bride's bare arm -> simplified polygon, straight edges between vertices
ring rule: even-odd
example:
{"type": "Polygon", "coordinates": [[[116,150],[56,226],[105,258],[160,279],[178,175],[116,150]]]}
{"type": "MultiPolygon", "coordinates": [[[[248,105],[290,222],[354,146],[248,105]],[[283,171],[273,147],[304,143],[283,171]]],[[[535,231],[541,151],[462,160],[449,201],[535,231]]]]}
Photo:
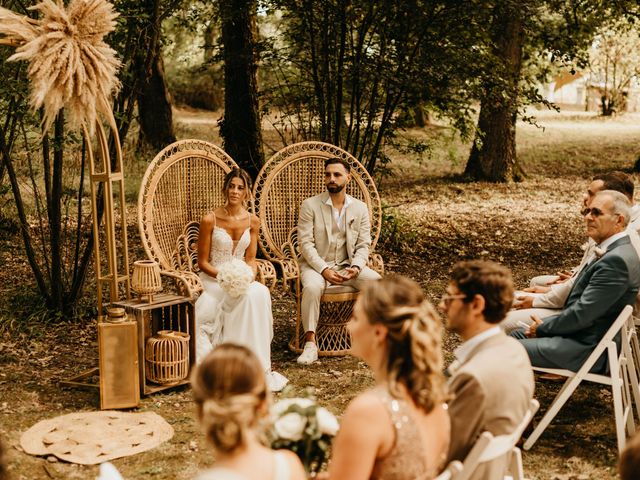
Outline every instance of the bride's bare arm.
{"type": "Polygon", "coordinates": [[[370,394],[364,394],[359,396],[350,404],[342,418],[339,432],[332,445],[332,455],[329,467],[329,480],[368,480],[371,476],[376,458],[388,448],[389,441],[393,442],[393,435],[387,413],[380,401],[370,394]]]}
{"type": "Polygon", "coordinates": [[[260,225],[260,222],[258,217],[254,215],[251,216],[250,235],[250,243],[245,252],[245,262],[254,270],[254,276],[257,272],[257,266],[255,261],[257,252],[257,243],[260,225]]]}
{"type": "Polygon", "coordinates": [[[200,223],[198,241],[198,265],[200,270],[212,277],[216,277],[218,272],[216,268],[211,265],[210,261],[212,232],[215,225],[215,217],[213,213],[204,215],[200,223]]]}

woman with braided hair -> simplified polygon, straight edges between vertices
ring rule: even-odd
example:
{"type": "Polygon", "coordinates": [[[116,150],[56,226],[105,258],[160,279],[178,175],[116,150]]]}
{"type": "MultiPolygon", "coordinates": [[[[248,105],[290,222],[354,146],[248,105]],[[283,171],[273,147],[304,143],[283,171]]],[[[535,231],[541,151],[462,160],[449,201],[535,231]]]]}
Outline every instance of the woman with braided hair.
{"type": "Polygon", "coordinates": [[[432,479],[444,465],[449,444],[450,423],[446,405],[447,396],[441,348],[441,322],[433,307],[425,298],[417,283],[403,276],[388,276],[383,279],[371,282],[362,290],[354,307],[353,315],[348,327],[352,338],[352,354],[364,360],[373,371],[376,383],[374,388],[358,396],[351,402],[341,420],[341,428],[333,444],[333,454],[329,469],[329,479],[334,480],[367,480],[371,479],[400,480],[432,479]]]}
{"type": "Polygon", "coordinates": [[[260,428],[268,413],[269,395],[262,366],[254,353],[246,347],[227,343],[219,345],[197,366],[191,381],[198,418],[215,451],[216,466],[200,475],[197,480],[302,480],[306,479],[304,470],[297,456],[289,451],[273,451],[260,443],[260,428]]]}

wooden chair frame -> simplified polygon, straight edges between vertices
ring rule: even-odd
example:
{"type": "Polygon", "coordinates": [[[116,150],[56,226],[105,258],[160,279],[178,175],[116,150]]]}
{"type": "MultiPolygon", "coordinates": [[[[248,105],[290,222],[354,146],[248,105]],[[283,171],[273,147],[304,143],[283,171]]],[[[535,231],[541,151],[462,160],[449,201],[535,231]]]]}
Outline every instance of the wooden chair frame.
{"type": "MultiPolygon", "coordinates": [[[[380,198],[372,178],[361,163],[349,153],[333,145],[320,142],[302,142],[287,147],[279,151],[267,161],[258,175],[254,188],[255,208],[261,222],[259,246],[266,258],[279,265],[282,272],[284,290],[292,294],[296,302],[295,322],[296,331],[289,344],[290,349],[298,354],[302,351],[301,342],[305,332],[301,331],[301,296],[302,292],[298,259],[297,225],[300,206],[303,200],[325,191],[324,178],[324,160],[337,156],[347,161],[351,169],[351,181],[347,188],[348,194],[362,201],[368,206],[370,214],[372,243],[370,253],[369,266],[380,274],[384,273],[384,264],[380,255],[373,252],[380,233],[382,214],[380,198]]],[[[357,292],[347,287],[329,287],[322,296],[319,321],[316,336],[320,356],[334,356],[347,354],[350,348],[350,337],[345,327],[351,313],[357,292]]]]}
{"type": "Polygon", "coordinates": [[[557,374],[568,378],[554,399],[551,405],[530,436],[526,439],[523,448],[528,451],[535,443],[582,381],[588,381],[611,386],[617,442],[619,453],[624,449],[626,438],[635,432],[633,405],[636,405],[636,413],[640,415],[640,391],[638,385],[638,376],[635,365],[632,343],[636,335],[631,306],[626,306],[611,326],[602,339],[577,372],[561,369],[533,367],[534,371],[557,374]],[[609,375],[589,373],[595,363],[604,352],[606,352],[609,365],[609,375]],[[619,333],[621,338],[621,347],[619,352],[614,339],[619,333]]]}
{"type": "MultiPolygon", "coordinates": [[[[238,165],[222,149],[208,142],[193,139],[175,142],[161,151],[149,165],[142,180],[138,201],[138,223],[141,240],[147,256],[159,263],[162,275],[174,281],[179,294],[194,299],[202,292],[197,259],[197,243],[200,221],[203,215],[224,204],[224,195],[221,187],[225,175],[238,165]]],[[[276,278],[275,268],[270,262],[258,261],[258,280],[270,288],[274,286],[276,278]]]]}

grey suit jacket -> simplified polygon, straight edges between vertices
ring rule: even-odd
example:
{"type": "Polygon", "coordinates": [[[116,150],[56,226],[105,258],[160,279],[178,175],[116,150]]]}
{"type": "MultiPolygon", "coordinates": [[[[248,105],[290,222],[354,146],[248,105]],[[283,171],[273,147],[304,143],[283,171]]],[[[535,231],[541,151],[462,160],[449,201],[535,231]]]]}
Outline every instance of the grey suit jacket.
{"type": "MultiPolygon", "coordinates": [[[[536,331],[536,336],[540,341],[539,351],[543,356],[552,358],[554,362],[576,372],[604,335],[625,305],[634,305],[640,286],[640,260],[627,235],[614,242],[603,256],[585,267],[576,278],[563,310],[557,315],[546,318],[536,331]]],[[[606,357],[602,356],[591,371],[606,371],[606,357]]]]}
{"type": "MultiPolygon", "coordinates": [[[[577,276],[586,265],[592,254],[595,244],[594,240],[589,239],[580,264],[575,269],[576,273],[573,277],[562,283],[552,285],[550,291],[545,294],[536,297],[533,301],[532,307],[537,308],[543,308],[558,309],[563,308],[573,287],[574,281],[577,276]]],[[[636,206],[632,211],[630,222],[627,228],[630,236],[637,235],[640,228],[640,207],[636,206]]],[[[635,247],[640,257],[640,251],[637,245],[635,247]]]]}
{"type": "MultiPolygon", "coordinates": [[[[297,225],[301,256],[301,268],[311,268],[320,273],[328,266],[326,260],[330,244],[332,228],[332,206],[326,204],[330,194],[326,191],[318,195],[304,200],[300,208],[298,226],[297,225]]],[[[346,232],[346,243],[348,258],[351,266],[356,265],[361,269],[367,265],[371,240],[369,211],[365,203],[350,196],[351,203],[345,210],[346,232]]]]}
{"type": "MultiPolygon", "coordinates": [[[[498,435],[511,433],[521,421],[533,397],[534,381],[532,369],[527,353],[520,343],[502,333],[488,338],[473,349],[465,362],[456,369],[449,380],[449,388],[454,397],[449,403],[449,411],[451,422],[451,440],[448,461],[457,460],[463,461],[480,434],[485,431],[498,435]]],[[[473,478],[486,479],[503,478],[507,459],[498,459],[477,473],[473,478]]]]}

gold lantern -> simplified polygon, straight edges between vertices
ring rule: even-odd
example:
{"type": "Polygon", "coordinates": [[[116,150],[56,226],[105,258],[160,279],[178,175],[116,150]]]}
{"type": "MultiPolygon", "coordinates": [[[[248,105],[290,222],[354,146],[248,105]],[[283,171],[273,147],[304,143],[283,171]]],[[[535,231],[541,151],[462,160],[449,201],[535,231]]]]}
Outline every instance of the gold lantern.
{"type": "Polygon", "coordinates": [[[145,370],[147,379],[155,383],[166,385],[177,383],[187,377],[189,372],[189,344],[190,336],[188,333],[168,330],[161,330],[147,340],[145,355],[145,370]]]}
{"type": "Polygon", "coordinates": [[[101,409],[133,408],[139,405],[140,396],[138,361],[137,322],[129,319],[124,308],[108,308],[106,318],[98,323],[99,366],[100,378],[100,401],[101,409]]]}

